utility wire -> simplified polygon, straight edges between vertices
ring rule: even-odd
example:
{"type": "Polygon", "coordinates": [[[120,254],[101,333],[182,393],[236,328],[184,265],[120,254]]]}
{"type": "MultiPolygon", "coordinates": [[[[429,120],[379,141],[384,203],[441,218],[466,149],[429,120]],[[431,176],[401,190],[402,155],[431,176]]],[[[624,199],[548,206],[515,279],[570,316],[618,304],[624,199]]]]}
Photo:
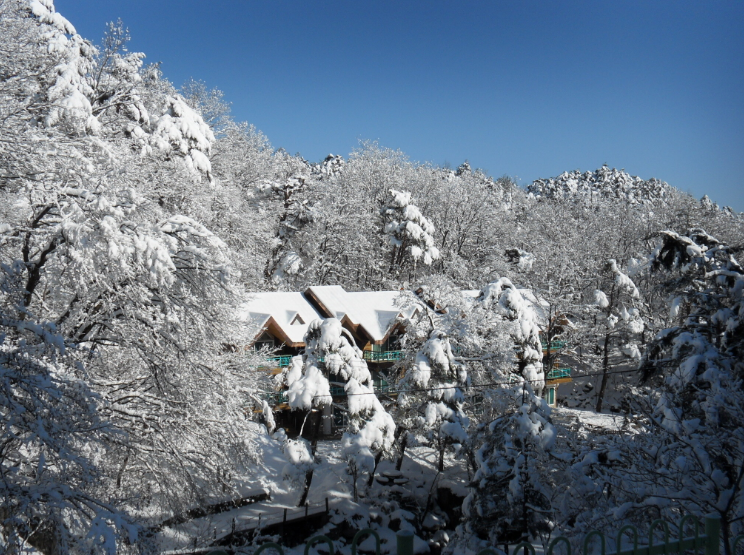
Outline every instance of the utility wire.
{"type": "MultiPolygon", "coordinates": [[[[504,380],[475,385],[463,386],[456,385],[431,388],[416,388],[410,389],[388,390],[385,394],[424,392],[446,390],[457,388],[470,389],[479,389],[502,385],[518,385],[518,383],[510,380],[504,380]]],[[[592,377],[607,375],[625,374],[639,372],[636,368],[632,370],[625,370],[603,373],[599,373],[583,374],[579,376],[575,376],[575,378],[592,377]]],[[[373,390],[372,392],[350,393],[337,394],[332,396],[342,397],[342,396],[373,395],[378,395],[373,390]]],[[[536,383],[543,382],[546,380],[528,380],[524,379],[523,382],[536,383]]],[[[325,395],[315,395],[313,398],[328,397],[325,395]]]]}

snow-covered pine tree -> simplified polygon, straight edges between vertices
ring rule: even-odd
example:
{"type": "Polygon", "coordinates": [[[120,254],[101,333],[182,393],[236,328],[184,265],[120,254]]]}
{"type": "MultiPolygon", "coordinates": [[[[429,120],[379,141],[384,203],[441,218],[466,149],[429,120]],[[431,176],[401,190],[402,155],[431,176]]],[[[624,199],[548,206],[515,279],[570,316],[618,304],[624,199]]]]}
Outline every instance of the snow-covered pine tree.
{"type": "Polygon", "coordinates": [[[625,482],[625,487],[635,492],[643,491],[645,499],[631,506],[641,509],[643,505],[654,505],[666,512],[670,501],[699,516],[712,512],[720,516],[726,554],[730,553],[731,538],[741,532],[744,515],[744,329],[744,270],[734,256],[734,250],[698,228],[684,235],[671,231],[661,232],[661,246],[651,255],[652,269],[668,271],[667,287],[671,310],[679,323],[660,332],[648,346],[641,366],[648,384],[658,387],[658,396],[650,417],[652,426],[648,431],[657,440],[655,453],[636,453],[640,459],[636,464],[646,472],[637,484],[625,482]]]}
{"type": "Polygon", "coordinates": [[[481,439],[483,444],[476,452],[477,470],[470,485],[470,492],[463,505],[464,529],[460,532],[466,537],[475,537],[489,540],[493,545],[538,539],[547,539],[552,529],[553,509],[551,502],[551,482],[549,478],[551,462],[548,455],[555,441],[556,431],[550,421],[550,410],[542,399],[536,396],[525,387],[516,386],[505,389],[503,393],[513,397],[519,407],[516,411],[503,414],[491,422],[482,424],[472,432],[474,440],[481,439]]]}
{"type": "Polygon", "coordinates": [[[641,359],[638,344],[645,325],[639,309],[640,293],[632,279],[619,268],[616,260],[610,259],[596,280],[596,285],[586,309],[592,317],[594,324],[594,342],[596,350],[597,365],[601,368],[602,374],[595,410],[601,413],[610,372],[613,366],[611,358],[614,351],[618,350],[635,360],[641,359]]]}
{"type": "Polygon", "coordinates": [[[511,372],[494,376],[502,381],[485,394],[500,411],[492,422],[484,422],[471,432],[470,444],[475,453],[477,468],[464,507],[465,526],[460,530],[462,539],[477,538],[487,539],[495,544],[548,536],[551,530],[552,510],[549,491],[548,453],[554,443],[556,432],[550,421],[550,409],[540,395],[545,384],[537,312],[532,301],[527,300],[508,278],[501,278],[483,288],[474,311],[480,314],[479,333],[486,336],[488,324],[502,330],[505,322],[516,351],[511,372]]]}
{"type": "Polygon", "coordinates": [[[542,364],[542,348],[540,337],[539,316],[533,305],[533,301],[527,300],[508,278],[500,278],[484,287],[478,300],[477,310],[489,312],[493,320],[510,322],[509,330],[517,352],[516,364],[511,372],[522,378],[539,396],[544,388],[544,370],[542,364]]]}
{"type": "Polygon", "coordinates": [[[350,378],[345,386],[349,416],[349,430],[342,436],[342,450],[347,463],[352,483],[352,489],[354,501],[358,500],[358,489],[357,480],[361,472],[368,472],[367,486],[371,485],[374,477],[374,473],[380,461],[392,448],[395,438],[395,431],[396,425],[392,417],[387,412],[375,394],[370,377],[363,383],[354,378],[350,378]]]}
{"type": "Polygon", "coordinates": [[[439,258],[439,251],[435,245],[433,236],[435,229],[429,220],[423,216],[418,207],[411,203],[411,193],[390,189],[390,194],[381,209],[381,213],[383,220],[383,232],[391,246],[390,271],[399,274],[403,266],[413,262],[414,272],[419,259],[427,266],[439,258]]]}
{"type": "Polygon", "coordinates": [[[302,160],[290,157],[286,153],[282,153],[283,165],[285,169],[286,175],[278,176],[275,180],[264,185],[265,191],[281,203],[275,238],[273,240],[273,247],[264,272],[267,281],[275,285],[284,282],[288,282],[297,277],[303,267],[303,251],[308,251],[308,246],[295,239],[297,231],[312,220],[305,194],[310,182],[310,167],[302,160]]]}
{"type": "Polygon", "coordinates": [[[468,378],[465,366],[454,359],[446,332],[439,329],[433,329],[428,333],[428,338],[416,353],[413,364],[398,383],[398,387],[401,392],[398,397],[396,414],[402,437],[400,458],[397,465],[399,470],[405,451],[405,447],[410,441],[409,434],[422,437],[439,452],[438,471],[443,472],[445,451],[450,446],[464,443],[467,439],[467,429],[470,422],[462,410],[464,399],[463,389],[468,385],[468,378]]]}
{"type": "MultiPolygon", "coordinates": [[[[288,401],[291,409],[305,411],[307,420],[312,410],[330,406],[333,400],[330,394],[330,378],[336,385],[343,386],[348,396],[347,410],[350,418],[350,428],[343,438],[345,456],[354,479],[353,488],[356,492],[356,477],[361,470],[374,471],[380,455],[389,449],[394,439],[395,424],[374,394],[371,374],[360,350],[355,344],[354,339],[336,318],[312,321],[305,336],[306,349],[303,357],[294,357],[290,366],[278,377],[288,388],[288,401]]],[[[313,459],[322,418],[319,411],[311,435],[310,454],[313,459]]],[[[305,503],[312,479],[313,466],[307,470],[300,506],[305,503]]],[[[307,442],[301,437],[296,442],[307,442]]]]}

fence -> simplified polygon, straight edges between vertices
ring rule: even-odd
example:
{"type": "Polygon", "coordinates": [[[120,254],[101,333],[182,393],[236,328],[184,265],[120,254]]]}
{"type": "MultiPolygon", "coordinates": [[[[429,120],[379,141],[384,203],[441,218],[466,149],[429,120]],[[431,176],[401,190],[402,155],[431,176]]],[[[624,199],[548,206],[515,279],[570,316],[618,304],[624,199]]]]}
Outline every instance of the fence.
{"type": "MultiPolygon", "coordinates": [[[[652,522],[648,534],[648,544],[639,546],[639,531],[634,525],[622,526],[615,539],[615,551],[607,552],[606,539],[603,533],[595,530],[586,535],[582,543],[582,555],[594,555],[589,543],[595,538],[600,542],[600,555],[670,555],[676,553],[682,554],[686,551],[704,549],[704,555],[719,555],[721,526],[719,517],[714,515],[706,516],[702,527],[699,519],[692,515],[685,515],[678,524],[677,539],[670,539],[669,524],[660,518],[652,522]],[[658,528],[663,532],[664,542],[656,542],[653,537],[658,528]],[[685,537],[685,528],[694,524],[694,535],[685,537]],[[632,540],[633,548],[627,548],[627,539],[632,540]]],[[[397,555],[413,555],[413,532],[405,530],[397,532],[397,555]]],[[[354,536],[351,546],[351,555],[356,555],[360,539],[372,536],[375,540],[375,554],[380,555],[380,537],[373,529],[363,529],[354,536]]],[[[554,539],[548,545],[546,555],[554,555],[558,545],[563,543],[565,555],[571,555],[572,551],[570,540],[562,536],[554,539]]],[[[335,554],[332,540],[324,535],[312,537],[305,545],[304,555],[308,555],[310,548],[323,541],[328,545],[329,555],[335,554]]],[[[521,550],[524,555],[536,555],[534,545],[523,541],[512,550],[513,555],[518,555],[521,550]]],[[[253,555],[259,555],[266,550],[273,550],[279,555],[285,555],[282,547],[274,542],[262,544],[253,555]]],[[[744,535],[738,535],[732,542],[731,553],[735,555],[738,545],[744,542],[744,535]]],[[[477,555],[500,555],[500,551],[492,548],[481,550],[477,555]]],[[[226,551],[213,551],[208,555],[227,555],[226,551]]]]}
{"type": "Polygon", "coordinates": [[[571,368],[553,368],[546,374],[546,379],[550,380],[552,379],[571,378],[571,368]]]}
{"type": "MultiPolygon", "coordinates": [[[[293,508],[285,508],[279,511],[264,513],[260,513],[247,521],[251,524],[247,526],[242,526],[243,529],[262,529],[273,525],[286,523],[289,521],[294,521],[312,516],[329,512],[329,500],[327,497],[324,502],[293,508]]],[[[233,528],[233,532],[237,531],[233,528]]]]}
{"type": "Polygon", "coordinates": [[[404,351],[363,351],[363,357],[365,361],[376,362],[391,362],[401,360],[404,358],[404,351]]]}

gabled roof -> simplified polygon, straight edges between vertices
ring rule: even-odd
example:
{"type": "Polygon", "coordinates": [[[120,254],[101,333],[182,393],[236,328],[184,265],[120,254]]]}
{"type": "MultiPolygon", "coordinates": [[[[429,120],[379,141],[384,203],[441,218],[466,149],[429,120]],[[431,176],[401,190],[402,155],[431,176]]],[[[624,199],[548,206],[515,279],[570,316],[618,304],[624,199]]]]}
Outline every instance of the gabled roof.
{"type": "Polygon", "coordinates": [[[240,306],[238,313],[240,319],[255,327],[257,337],[266,330],[290,347],[304,347],[304,336],[310,323],[314,320],[322,317],[300,292],[263,292],[261,293],[252,293],[249,301],[240,306]]]}
{"type": "Polygon", "coordinates": [[[326,317],[335,317],[374,343],[383,343],[395,326],[396,320],[399,316],[409,318],[413,316],[418,309],[414,307],[401,308],[395,305],[401,291],[351,292],[347,292],[340,286],[313,286],[306,290],[305,295],[316,303],[321,312],[326,317]]]}

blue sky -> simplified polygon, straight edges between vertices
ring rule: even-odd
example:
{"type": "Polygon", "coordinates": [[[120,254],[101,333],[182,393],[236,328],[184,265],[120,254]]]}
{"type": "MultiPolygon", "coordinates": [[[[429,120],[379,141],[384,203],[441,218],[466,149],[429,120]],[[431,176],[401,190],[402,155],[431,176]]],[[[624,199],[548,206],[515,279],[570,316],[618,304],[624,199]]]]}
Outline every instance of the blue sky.
{"type": "Polygon", "coordinates": [[[179,86],[192,77],[224,91],[236,119],[251,122],[268,136],[272,144],[316,162],[329,153],[348,155],[363,140],[377,140],[381,145],[403,151],[413,160],[456,166],[466,159],[495,176],[516,175],[522,185],[572,169],[593,170],[605,163],[645,178],[656,177],[698,197],[706,193],[718,202],[744,212],[744,2],[623,1],[617,2],[384,1],[192,0],[56,0],[56,8],[87,38],[99,43],[106,22],[120,17],[133,35],[129,50],[146,52],[148,62],[161,62],[165,76],[179,86]]]}

